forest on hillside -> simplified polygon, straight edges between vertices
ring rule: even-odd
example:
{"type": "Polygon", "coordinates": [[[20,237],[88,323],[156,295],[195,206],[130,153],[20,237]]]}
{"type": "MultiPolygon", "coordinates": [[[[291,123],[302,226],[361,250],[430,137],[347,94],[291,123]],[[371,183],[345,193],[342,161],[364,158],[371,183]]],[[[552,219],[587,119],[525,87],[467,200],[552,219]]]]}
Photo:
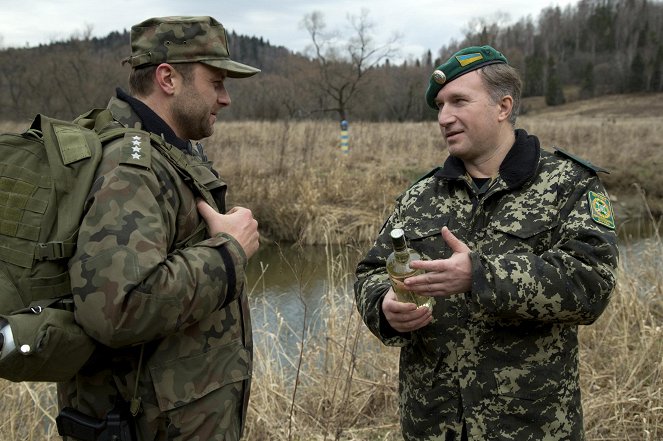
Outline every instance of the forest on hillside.
{"type": "MultiPolygon", "coordinates": [[[[304,54],[294,53],[286,48],[273,46],[259,37],[233,34],[229,35],[231,55],[234,59],[262,68],[262,73],[252,79],[227,82],[234,103],[223,117],[227,119],[342,119],[374,121],[416,121],[433,119],[436,113],[426,106],[423,97],[430,74],[436,65],[463,46],[489,44],[499,49],[520,72],[524,81],[524,96],[545,96],[547,105],[558,105],[567,101],[618,93],[650,93],[663,91],[663,2],[659,0],[581,0],[564,8],[552,7],[543,9],[537,17],[522,17],[514,23],[502,23],[499,18],[479,18],[468,24],[462,41],[440,42],[439,50],[397,64],[393,62],[398,41],[378,42],[373,39],[374,24],[367,13],[349,19],[355,33],[342,40],[325,33],[324,17],[314,12],[302,19],[311,38],[311,52],[304,54]]],[[[127,88],[128,67],[120,64],[129,52],[129,32],[114,32],[103,38],[75,35],[66,40],[36,47],[0,48],[0,119],[21,121],[40,113],[61,118],[72,118],[94,107],[103,107],[117,87],[127,88]]]]}

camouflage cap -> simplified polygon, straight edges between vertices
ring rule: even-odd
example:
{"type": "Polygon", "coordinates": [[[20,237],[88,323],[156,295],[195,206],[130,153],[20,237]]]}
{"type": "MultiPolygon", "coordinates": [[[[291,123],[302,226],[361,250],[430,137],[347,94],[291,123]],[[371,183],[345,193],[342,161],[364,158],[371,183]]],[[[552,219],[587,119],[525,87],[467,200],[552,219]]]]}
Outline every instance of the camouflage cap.
{"type": "Polygon", "coordinates": [[[228,47],[227,35],[223,25],[211,17],[206,16],[194,17],[173,16],[151,18],[131,27],[131,45],[132,55],[123,61],[130,63],[133,68],[142,67],[164,63],[181,63],[200,62],[217,68],[226,69],[228,77],[237,78],[249,77],[261,71],[259,69],[231,60],[228,47]]]}
{"type": "Polygon", "coordinates": [[[426,101],[430,107],[437,110],[435,99],[440,90],[447,84],[458,77],[487,65],[500,63],[509,64],[505,56],[490,46],[486,45],[484,46],[473,46],[462,49],[456,53],[444,63],[437,67],[431,76],[426,94],[426,101]]]}

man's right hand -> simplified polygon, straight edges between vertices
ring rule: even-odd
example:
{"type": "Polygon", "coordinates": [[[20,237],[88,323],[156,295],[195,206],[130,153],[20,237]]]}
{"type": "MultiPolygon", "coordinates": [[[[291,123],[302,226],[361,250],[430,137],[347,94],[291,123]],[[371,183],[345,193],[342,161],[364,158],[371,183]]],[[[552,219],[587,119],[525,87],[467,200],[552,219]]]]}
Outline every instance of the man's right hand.
{"type": "Polygon", "coordinates": [[[242,247],[248,259],[258,250],[259,242],[258,224],[249,209],[241,207],[234,207],[225,214],[219,213],[203,200],[197,201],[197,209],[207,224],[210,237],[220,233],[225,233],[230,235],[237,240],[242,247]]]}
{"type": "Polygon", "coordinates": [[[429,324],[432,320],[432,313],[430,309],[424,306],[419,308],[413,303],[405,303],[398,301],[395,293],[391,287],[383,299],[382,306],[382,310],[390,326],[397,331],[402,332],[410,332],[421,328],[429,324]]]}

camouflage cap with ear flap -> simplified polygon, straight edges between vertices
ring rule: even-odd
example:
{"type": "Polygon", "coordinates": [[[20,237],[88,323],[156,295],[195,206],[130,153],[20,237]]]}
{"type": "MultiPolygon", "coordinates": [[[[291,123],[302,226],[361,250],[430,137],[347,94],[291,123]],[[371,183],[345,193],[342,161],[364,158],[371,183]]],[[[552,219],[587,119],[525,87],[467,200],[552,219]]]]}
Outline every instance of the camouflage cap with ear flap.
{"type": "Polygon", "coordinates": [[[426,92],[426,100],[429,106],[434,109],[438,110],[435,99],[440,90],[447,84],[457,78],[467,73],[475,70],[487,65],[501,63],[508,64],[506,57],[501,53],[490,46],[486,45],[484,46],[473,46],[462,49],[456,53],[444,63],[437,67],[431,75],[428,88],[426,92]]]}
{"type": "Polygon", "coordinates": [[[228,77],[235,78],[249,77],[261,71],[259,69],[231,60],[228,47],[227,33],[221,23],[209,16],[193,17],[172,16],[151,18],[133,26],[131,30],[131,43],[132,55],[122,61],[130,63],[133,68],[143,67],[163,63],[181,63],[200,62],[217,68],[226,69],[228,77]]]}

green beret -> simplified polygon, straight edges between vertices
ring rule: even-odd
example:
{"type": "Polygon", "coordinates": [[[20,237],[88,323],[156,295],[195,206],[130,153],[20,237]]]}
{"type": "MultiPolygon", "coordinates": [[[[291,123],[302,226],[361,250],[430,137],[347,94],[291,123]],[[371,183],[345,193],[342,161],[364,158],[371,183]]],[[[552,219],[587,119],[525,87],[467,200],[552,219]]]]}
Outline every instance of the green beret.
{"type": "Polygon", "coordinates": [[[213,18],[208,16],[196,17],[187,17],[176,16],[151,18],[133,26],[130,34],[132,54],[122,62],[129,62],[133,68],[143,67],[163,63],[181,63],[200,62],[218,68],[226,70],[228,77],[237,78],[249,77],[261,71],[259,69],[231,60],[228,47],[227,35],[223,26],[213,18]]]}
{"type": "Polygon", "coordinates": [[[464,48],[456,53],[444,63],[436,68],[436,70],[432,73],[426,93],[426,101],[430,107],[437,110],[435,99],[440,90],[447,84],[453,80],[465,74],[490,64],[504,63],[507,64],[508,62],[505,56],[490,46],[475,46],[464,48]]]}

